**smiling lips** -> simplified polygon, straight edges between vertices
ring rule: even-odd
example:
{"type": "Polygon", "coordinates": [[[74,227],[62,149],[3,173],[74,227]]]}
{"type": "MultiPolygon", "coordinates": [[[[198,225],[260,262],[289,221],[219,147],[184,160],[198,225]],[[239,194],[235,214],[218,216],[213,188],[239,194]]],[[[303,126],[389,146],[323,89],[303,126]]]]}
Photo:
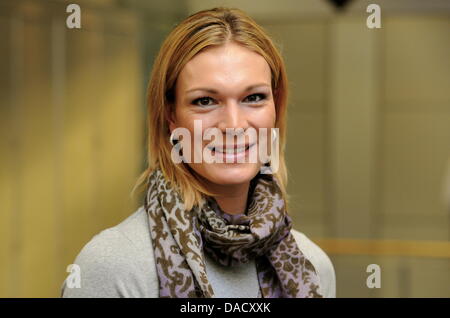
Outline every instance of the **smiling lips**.
{"type": "Polygon", "coordinates": [[[207,147],[214,153],[216,152],[218,153],[226,155],[234,155],[246,152],[248,150],[254,145],[257,143],[250,144],[229,146],[218,145],[220,146],[207,147]]]}
{"type": "Polygon", "coordinates": [[[222,157],[225,163],[239,163],[241,159],[245,160],[244,158],[248,155],[251,149],[255,148],[256,142],[252,144],[239,145],[229,146],[221,146],[207,147],[210,149],[213,156],[218,156],[222,157]]]}

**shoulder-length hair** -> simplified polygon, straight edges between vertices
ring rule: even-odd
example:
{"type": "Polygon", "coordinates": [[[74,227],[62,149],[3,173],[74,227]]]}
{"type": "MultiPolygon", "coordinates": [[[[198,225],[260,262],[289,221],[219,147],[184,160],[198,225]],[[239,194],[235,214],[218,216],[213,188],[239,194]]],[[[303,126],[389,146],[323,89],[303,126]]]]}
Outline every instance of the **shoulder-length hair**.
{"type": "Polygon", "coordinates": [[[287,80],[285,65],[281,55],[268,35],[254,20],[241,10],[234,8],[217,7],[212,9],[200,11],[187,17],[173,29],[163,43],[153,65],[147,91],[147,109],[148,139],[147,168],[139,177],[132,191],[132,195],[139,189],[147,188],[148,178],[155,168],[159,167],[168,182],[178,190],[184,201],[185,207],[188,211],[196,205],[201,206],[205,196],[215,196],[209,192],[194,171],[185,163],[176,164],[172,162],[171,155],[172,146],[169,140],[170,132],[168,124],[170,116],[174,112],[175,102],[175,87],[176,81],[181,71],[188,61],[201,51],[209,47],[220,46],[233,41],[263,56],[271,69],[271,82],[276,112],[276,118],[275,127],[279,129],[279,169],[274,174],[279,182],[283,197],[287,201],[286,187],[287,181],[287,174],[284,154],[286,130],[287,80]]]}

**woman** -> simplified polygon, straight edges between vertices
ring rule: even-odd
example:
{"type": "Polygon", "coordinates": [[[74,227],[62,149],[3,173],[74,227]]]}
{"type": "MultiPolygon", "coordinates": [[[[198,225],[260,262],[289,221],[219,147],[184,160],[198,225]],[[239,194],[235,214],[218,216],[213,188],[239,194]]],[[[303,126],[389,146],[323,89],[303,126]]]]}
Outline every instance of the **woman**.
{"type": "Polygon", "coordinates": [[[239,9],[217,8],[193,14],[175,27],[163,44],[154,64],[148,89],[149,165],[138,181],[136,188],[143,187],[146,191],[145,203],[139,210],[118,225],[95,236],[81,251],[75,262],[81,268],[81,288],[69,288],[67,283],[63,285],[63,297],[335,297],[335,276],[333,266],[324,252],[303,234],[292,229],[286,206],[286,172],[284,153],[286,123],[287,81],[284,63],[279,53],[266,33],[249,17],[239,9]],[[270,131],[270,141],[261,134],[245,134],[250,131],[270,131]],[[202,154],[213,156],[216,161],[197,160],[202,154]],[[265,149],[269,156],[258,156],[256,160],[237,160],[254,158],[252,154],[261,154],[265,149]],[[205,138],[206,131],[213,131],[215,138],[205,138]]]}

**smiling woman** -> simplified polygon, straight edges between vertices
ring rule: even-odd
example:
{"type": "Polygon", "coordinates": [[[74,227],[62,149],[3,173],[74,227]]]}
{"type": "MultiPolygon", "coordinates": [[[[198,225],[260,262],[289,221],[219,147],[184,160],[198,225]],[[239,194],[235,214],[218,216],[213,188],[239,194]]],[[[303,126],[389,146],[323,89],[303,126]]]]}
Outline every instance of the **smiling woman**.
{"type": "Polygon", "coordinates": [[[286,123],[287,79],[284,63],[281,56],[264,30],[242,11],[228,8],[215,8],[193,14],[177,25],[164,42],[154,64],[148,90],[148,167],[137,182],[136,188],[144,188],[146,194],[143,206],[122,223],[95,236],[83,249],[74,262],[81,267],[81,288],[73,289],[63,284],[63,297],[313,297],[335,297],[335,276],[333,267],[326,254],[303,234],[293,229],[287,206],[286,185],[287,180],[284,153],[286,123]],[[174,133],[178,128],[189,132],[189,151],[197,153],[209,146],[213,150],[233,159],[229,162],[174,162],[171,155],[175,142],[174,133]],[[246,153],[257,147],[271,147],[268,170],[273,173],[261,172],[264,161],[242,162],[235,160],[242,152],[246,153]],[[275,130],[276,146],[257,135],[245,132],[258,129],[275,130]],[[210,145],[205,139],[195,143],[197,137],[209,129],[214,129],[221,136],[210,145]],[[279,169],[272,171],[271,166],[275,152],[279,152],[279,169]],[[202,123],[200,131],[195,127],[196,121],[202,123]]]}

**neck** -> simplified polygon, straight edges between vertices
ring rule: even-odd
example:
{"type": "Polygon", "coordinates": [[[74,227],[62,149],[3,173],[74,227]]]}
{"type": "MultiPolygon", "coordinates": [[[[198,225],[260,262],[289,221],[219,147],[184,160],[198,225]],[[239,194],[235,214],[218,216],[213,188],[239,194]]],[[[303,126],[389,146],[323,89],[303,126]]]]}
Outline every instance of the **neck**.
{"type": "Polygon", "coordinates": [[[208,186],[213,193],[217,193],[220,195],[215,197],[217,203],[222,210],[226,213],[231,215],[242,214],[246,212],[247,201],[250,182],[242,183],[244,184],[228,185],[222,185],[212,184],[208,181],[208,186]]]}

